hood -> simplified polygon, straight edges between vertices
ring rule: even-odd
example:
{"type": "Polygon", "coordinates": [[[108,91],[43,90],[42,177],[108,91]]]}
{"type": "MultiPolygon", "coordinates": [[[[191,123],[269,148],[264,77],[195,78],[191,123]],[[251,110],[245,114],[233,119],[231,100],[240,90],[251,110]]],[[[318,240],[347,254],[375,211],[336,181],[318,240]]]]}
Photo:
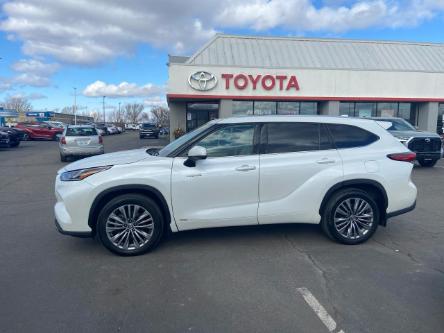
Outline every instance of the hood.
{"type": "Polygon", "coordinates": [[[115,165],[119,165],[133,163],[148,158],[152,158],[154,157],[146,153],[146,148],[141,148],[143,149],[138,149],[111,153],[95,156],[79,160],[75,162],[71,163],[64,167],[61,171],[68,171],[102,166],[115,165]]]}
{"type": "Polygon", "coordinates": [[[414,131],[389,131],[391,134],[398,138],[403,137],[401,138],[420,137],[428,137],[432,138],[435,137],[439,138],[440,137],[438,134],[430,132],[414,131]]]}

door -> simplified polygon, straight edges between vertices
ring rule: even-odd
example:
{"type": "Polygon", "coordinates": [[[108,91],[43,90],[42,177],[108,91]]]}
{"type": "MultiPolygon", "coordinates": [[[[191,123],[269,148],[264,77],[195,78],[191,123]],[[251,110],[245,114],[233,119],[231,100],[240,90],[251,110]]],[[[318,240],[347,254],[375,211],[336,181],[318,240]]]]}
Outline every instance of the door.
{"type": "Polygon", "coordinates": [[[320,223],[319,206],[327,190],[343,178],[342,162],[338,152],[334,148],[327,129],[322,125],[315,123],[291,122],[271,123],[264,126],[261,137],[264,142],[260,158],[260,172],[258,220],[260,224],[301,222],[306,223],[320,223]]]}
{"type": "Polygon", "coordinates": [[[196,167],[188,167],[183,164],[186,159],[186,152],[174,158],[172,173],[172,201],[174,218],[179,229],[183,230],[208,227],[230,226],[239,225],[257,224],[259,165],[259,156],[256,150],[255,140],[256,124],[237,124],[235,125],[226,125],[218,128],[194,144],[207,148],[207,158],[196,162],[196,167]]]}

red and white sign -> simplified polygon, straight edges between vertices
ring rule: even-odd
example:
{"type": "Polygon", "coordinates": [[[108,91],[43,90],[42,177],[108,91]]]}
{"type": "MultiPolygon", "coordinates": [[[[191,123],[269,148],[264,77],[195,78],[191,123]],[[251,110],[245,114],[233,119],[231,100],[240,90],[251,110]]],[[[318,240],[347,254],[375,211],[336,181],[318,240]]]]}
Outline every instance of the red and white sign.
{"type": "Polygon", "coordinates": [[[276,75],[264,74],[266,75],[258,74],[254,75],[238,74],[233,74],[225,73],[221,75],[222,79],[225,85],[225,89],[229,90],[234,88],[238,90],[242,90],[246,89],[250,87],[254,90],[261,88],[268,91],[275,89],[282,91],[286,91],[293,90],[297,91],[300,90],[299,84],[297,79],[295,75],[276,75]]]}

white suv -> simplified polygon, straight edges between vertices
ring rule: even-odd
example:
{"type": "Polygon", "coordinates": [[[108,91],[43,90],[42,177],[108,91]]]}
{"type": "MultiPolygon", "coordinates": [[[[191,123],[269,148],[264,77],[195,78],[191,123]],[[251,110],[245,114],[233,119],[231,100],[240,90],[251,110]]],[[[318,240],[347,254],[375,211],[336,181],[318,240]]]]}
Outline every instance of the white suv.
{"type": "Polygon", "coordinates": [[[56,225],[63,234],[79,236],[98,236],[109,250],[122,255],[134,255],[143,253],[155,247],[165,232],[200,228],[282,223],[302,223],[321,224],[323,230],[330,238],[345,244],[357,244],[368,240],[380,225],[386,225],[387,218],[410,211],[415,207],[417,190],[411,179],[414,154],[373,120],[315,116],[263,116],[215,120],[183,136],[159,151],[142,149],[107,154],[78,161],[68,165],[57,173],[55,188],[57,202],[55,206],[56,225]]]}

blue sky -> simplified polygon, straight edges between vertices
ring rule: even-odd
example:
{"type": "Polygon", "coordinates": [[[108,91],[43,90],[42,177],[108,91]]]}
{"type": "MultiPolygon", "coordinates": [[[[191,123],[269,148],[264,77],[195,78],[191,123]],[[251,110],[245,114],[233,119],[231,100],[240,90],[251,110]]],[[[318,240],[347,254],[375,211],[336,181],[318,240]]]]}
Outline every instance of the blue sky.
{"type": "Polygon", "coordinates": [[[106,94],[108,107],[129,102],[142,102],[148,107],[164,103],[168,54],[179,54],[190,55],[218,32],[233,34],[291,36],[417,41],[444,43],[444,0],[404,0],[400,1],[384,0],[357,1],[339,0],[231,0],[227,1],[205,0],[129,0],[125,1],[111,0],[65,0],[0,0],[0,101],[9,96],[27,96],[36,110],[52,110],[73,104],[73,87],[77,87],[78,105],[89,111],[101,108],[101,96],[106,94]]]}

